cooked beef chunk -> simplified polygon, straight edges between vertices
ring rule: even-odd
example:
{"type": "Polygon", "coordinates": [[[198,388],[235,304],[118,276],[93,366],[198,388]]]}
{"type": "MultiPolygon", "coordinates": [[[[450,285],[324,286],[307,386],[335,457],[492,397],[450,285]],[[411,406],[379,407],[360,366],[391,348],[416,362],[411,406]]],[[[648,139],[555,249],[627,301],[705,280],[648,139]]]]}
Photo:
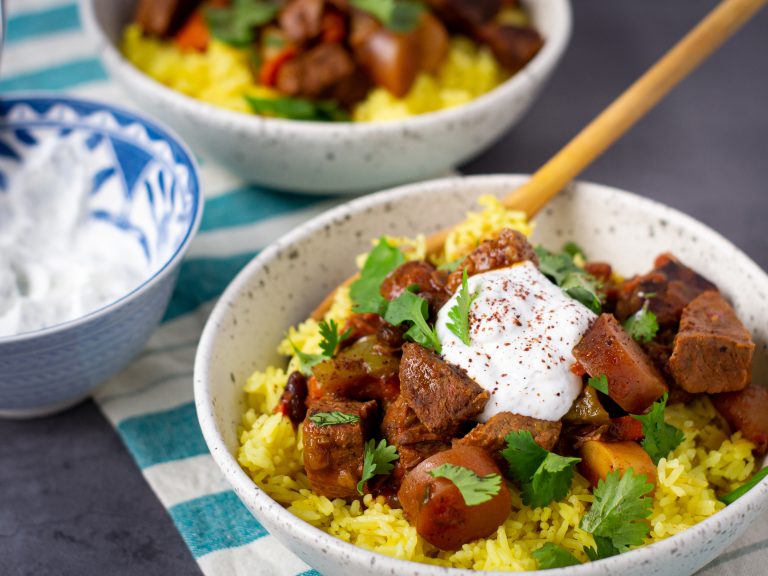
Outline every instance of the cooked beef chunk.
{"type": "Polygon", "coordinates": [[[365,99],[372,86],[370,78],[365,74],[361,68],[357,67],[353,74],[342,79],[334,85],[331,91],[327,97],[331,100],[338,102],[343,107],[350,108],[359,102],[365,99]]]}
{"type": "Polygon", "coordinates": [[[317,98],[325,96],[338,83],[354,74],[356,70],[355,63],[347,50],[339,44],[320,44],[281,66],[277,76],[277,89],[281,92],[290,96],[296,96],[310,98],[317,98]]]}
{"type": "Polygon", "coordinates": [[[281,9],[278,19],[280,26],[290,40],[299,43],[303,43],[319,36],[322,30],[325,0],[291,0],[281,9]]]}
{"type": "Polygon", "coordinates": [[[417,344],[407,342],[403,347],[403,355],[401,360],[399,373],[402,396],[430,432],[442,435],[454,435],[465,421],[472,419],[481,413],[489,397],[488,393],[458,368],[447,363],[434,353],[417,344]]]}
{"type": "Polygon", "coordinates": [[[303,425],[304,451],[304,466],[313,491],[330,498],[352,498],[358,496],[356,486],[362,475],[365,442],[374,433],[377,406],[375,401],[359,402],[342,400],[324,399],[317,402],[309,409],[308,416],[303,425]],[[358,416],[360,421],[353,423],[321,426],[311,421],[310,417],[321,412],[335,412],[358,416]]]}
{"type": "Polygon", "coordinates": [[[640,441],[644,436],[641,422],[630,416],[624,416],[615,418],[604,424],[593,424],[581,425],[569,423],[565,423],[556,452],[560,453],[571,454],[578,452],[586,442],[593,441],[610,442],[640,441]]]}
{"type": "MultiPolygon", "coordinates": [[[[317,381],[316,389],[320,392],[320,397],[334,396],[359,400],[378,400],[385,404],[395,400],[399,393],[399,352],[382,343],[374,336],[366,336],[340,352],[333,358],[324,361],[313,367],[313,374],[317,381]]],[[[316,400],[316,394],[312,394],[311,401],[316,400]]]]}
{"type": "Polygon", "coordinates": [[[427,262],[419,261],[411,261],[405,263],[394,270],[384,279],[380,289],[381,295],[388,300],[394,300],[404,292],[409,286],[417,285],[416,291],[429,303],[430,314],[435,315],[440,308],[450,299],[451,295],[446,288],[447,273],[436,269],[427,262]]]}
{"type": "Polygon", "coordinates": [[[616,314],[621,321],[640,310],[645,300],[644,295],[653,295],[649,300],[649,310],[655,314],[660,327],[675,327],[679,321],[684,307],[704,291],[717,290],[715,285],[683,264],[668,252],[657,257],[654,270],[647,274],[629,279],[620,287],[616,309],[616,314]]]}
{"type": "Polygon", "coordinates": [[[135,20],[146,34],[159,37],[167,37],[173,34],[191,14],[200,2],[200,0],[140,0],[137,6],[135,20]]]}
{"type": "Polygon", "coordinates": [[[515,230],[509,229],[503,229],[499,234],[498,238],[482,242],[476,249],[465,258],[457,269],[449,275],[447,286],[449,292],[453,293],[461,285],[464,268],[469,276],[496,269],[507,267],[522,261],[529,260],[538,266],[538,258],[533,248],[523,234],[515,230]]]}
{"type": "Polygon", "coordinates": [[[381,433],[388,443],[396,446],[400,459],[396,462],[391,478],[397,486],[402,478],[406,474],[423,460],[436,453],[450,448],[450,438],[429,431],[418,419],[415,412],[410,408],[402,395],[387,408],[381,426],[381,433]]]}
{"type": "Polygon", "coordinates": [[[356,313],[350,315],[344,325],[340,330],[340,334],[344,334],[351,330],[350,334],[342,343],[342,347],[348,346],[364,337],[377,334],[382,325],[386,323],[380,315],[373,313],[356,313]]]}
{"type": "Polygon", "coordinates": [[[687,392],[696,393],[704,392],[711,393],[731,392],[744,389],[751,381],[752,356],[755,346],[750,334],[728,302],[718,292],[710,291],[698,296],[683,310],[680,329],[675,338],[673,352],[669,360],[669,368],[677,384],[687,392]]]}
{"type": "Polygon", "coordinates": [[[492,20],[498,13],[502,6],[502,0],[427,0],[427,4],[446,22],[464,32],[468,32],[492,20]]]}
{"type": "Polygon", "coordinates": [[[590,376],[597,377],[604,373],[609,383],[609,396],[622,408],[630,413],[641,414],[668,389],[662,376],[639,345],[626,332],[612,314],[602,314],[590,328],[573,351],[574,356],[587,371],[590,376]]]}
{"type": "Polygon", "coordinates": [[[757,451],[762,454],[768,450],[768,389],[754,385],[750,385],[742,391],[712,395],[711,399],[715,407],[732,429],[741,431],[743,437],[755,443],[757,451]]]}
{"type": "Polygon", "coordinates": [[[589,274],[604,283],[609,282],[612,277],[613,271],[612,267],[609,263],[596,261],[589,261],[584,264],[584,270],[589,274]]]}
{"type": "Polygon", "coordinates": [[[300,424],[306,418],[307,407],[306,403],[308,395],[307,377],[299,371],[295,371],[289,375],[285,389],[279,401],[278,409],[291,420],[294,425],[300,424]]]}
{"type": "Polygon", "coordinates": [[[381,342],[393,349],[400,349],[405,341],[404,336],[407,331],[407,327],[403,325],[395,326],[383,321],[377,332],[376,336],[381,342]]]}
{"type": "Polygon", "coordinates": [[[485,423],[478,425],[465,436],[453,441],[453,446],[462,446],[467,445],[481,447],[492,456],[504,471],[508,467],[500,452],[506,445],[505,438],[510,432],[527,431],[531,433],[535,442],[544,449],[551,450],[556,445],[561,431],[562,425],[560,421],[554,422],[506,412],[502,412],[492,417],[485,423]]]}
{"type": "Polygon", "coordinates": [[[544,41],[540,34],[533,29],[495,23],[491,22],[477,29],[477,36],[488,45],[499,62],[509,71],[516,72],[522,68],[536,55],[543,45],[544,41]]]}

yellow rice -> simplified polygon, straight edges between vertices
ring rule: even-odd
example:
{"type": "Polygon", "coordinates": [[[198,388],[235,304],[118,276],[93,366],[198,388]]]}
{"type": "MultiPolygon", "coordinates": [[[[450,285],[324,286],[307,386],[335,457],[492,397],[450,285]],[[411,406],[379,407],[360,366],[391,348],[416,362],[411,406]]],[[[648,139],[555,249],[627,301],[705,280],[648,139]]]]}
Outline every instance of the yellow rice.
{"type": "MultiPolygon", "coordinates": [[[[122,52],[135,66],[156,80],[187,95],[220,107],[241,112],[251,113],[243,95],[265,98],[278,97],[278,92],[255,83],[249,64],[249,55],[246,50],[235,48],[214,40],[206,52],[182,51],[174,43],[145,36],[137,24],[126,27],[122,41],[122,52]]],[[[452,38],[448,58],[436,76],[421,74],[408,94],[399,100],[381,88],[373,89],[365,100],[356,106],[352,114],[355,121],[380,121],[393,120],[453,107],[464,104],[493,89],[503,82],[508,76],[487,48],[479,46],[464,37],[452,38]]]]}
{"type": "MultiPolygon", "coordinates": [[[[592,536],[579,528],[579,523],[593,500],[587,481],[577,473],[568,497],[545,507],[533,509],[523,505],[518,491],[512,486],[513,509],[509,517],[493,536],[464,545],[460,550],[452,552],[438,550],[422,539],[405,518],[402,510],[390,508],[382,499],[367,495],[360,501],[331,500],[313,493],[303,469],[303,448],[300,428],[296,432],[287,417],[272,413],[295,363],[292,359],[287,370],[270,367],[251,376],[244,387],[250,408],[243,416],[238,461],[259,486],[298,517],[345,541],[386,555],[425,563],[481,570],[517,571],[537,569],[537,564],[531,553],[546,542],[557,543],[585,562],[583,546],[595,546],[592,536]]],[[[663,539],[691,527],[724,507],[716,495],[733,490],[751,476],[755,468],[752,443],[742,438],[740,433],[730,434],[707,398],[701,398],[687,405],[672,405],[666,411],[667,420],[685,432],[685,441],[660,463],[647,543],[663,539]]],[[[528,234],[532,230],[520,215],[506,212],[497,202],[484,197],[482,211],[471,216],[452,236],[451,253],[443,258],[451,261],[470,251],[477,243],[505,226],[512,226],[528,234]]],[[[304,352],[319,352],[320,339],[317,321],[309,320],[289,330],[288,338],[304,352]]],[[[348,290],[339,290],[326,318],[341,323],[351,312],[348,290]]],[[[279,347],[281,353],[291,357],[293,351],[287,338],[279,347]]],[[[420,243],[395,239],[396,244],[419,247],[420,243]]]]}

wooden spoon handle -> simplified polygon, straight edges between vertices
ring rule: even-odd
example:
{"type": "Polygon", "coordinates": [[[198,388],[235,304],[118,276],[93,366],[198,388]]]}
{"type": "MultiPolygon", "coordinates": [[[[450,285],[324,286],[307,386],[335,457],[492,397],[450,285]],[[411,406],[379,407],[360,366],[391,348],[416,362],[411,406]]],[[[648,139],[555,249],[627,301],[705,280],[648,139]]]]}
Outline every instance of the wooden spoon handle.
{"type": "Polygon", "coordinates": [[[724,0],[711,11],[703,20],[609,106],[534,174],[526,183],[502,199],[502,203],[508,208],[523,211],[531,218],[575,177],[587,167],[641,118],[684,78],[700,65],[704,60],[748,21],[768,0],[724,0]]]}

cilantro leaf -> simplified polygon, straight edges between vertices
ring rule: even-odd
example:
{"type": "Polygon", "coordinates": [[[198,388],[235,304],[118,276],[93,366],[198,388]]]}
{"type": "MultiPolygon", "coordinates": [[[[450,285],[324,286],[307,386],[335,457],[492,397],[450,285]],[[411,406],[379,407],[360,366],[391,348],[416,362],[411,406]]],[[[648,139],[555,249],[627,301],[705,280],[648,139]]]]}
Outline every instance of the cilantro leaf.
{"type": "Polygon", "coordinates": [[[598,377],[590,377],[588,381],[588,385],[592,387],[596,390],[604,394],[609,395],[609,387],[607,377],[605,374],[602,374],[598,377]]]}
{"type": "Polygon", "coordinates": [[[625,329],[633,339],[639,342],[644,343],[650,342],[656,335],[659,329],[656,315],[648,309],[649,304],[649,300],[645,300],[643,307],[633,315],[626,319],[623,325],[625,329]]]}
{"type": "Polygon", "coordinates": [[[584,551],[592,562],[601,559],[602,559],[617,555],[621,552],[617,549],[613,544],[610,538],[592,535],[596,544],[596,548],[586,547],[585,546],[584,551]]]}
{"type": "Polygon", "coordinates": [[[596,314],[600,314],[602,309],[602,305],[600,300],[597,295],[597,290],[595,280],[585,272],[571,272],[565,278],[560,286],[567,295],[581,303],[596,314]]]}
{"type": "Polygon", "coordinates": [[[334,121],[349,121],[349,115],[334,102],[325,100],[313,101],[301,98],[287,97],[261,98],[245,95],[245,99],[252,111],[256,114],[286,119],[323,122],[334,121]]]}
{"type": "Polygon", "coordinates": [[[361,480],[357,483],[357,490],[362,496],[364,484],[376,475],[385,475],[390,473],[395,465],[391,463],[400,458],[394,445],[388,445],[385,439],[380,440],[377,446],[375,439],[370,439],[365,445],[363,469],[361,480]]]}
{"type": "Polygon", "coordinates": [[[441,350],[441,344],[437,336],[436,330],[428,324],[427,319],[429,314],[427,300],[413,293],[413,285],[394,300],[389,303],[384,314],[384,319],[391,324],[397,326],[405,322],[411,322],[412,324],[405,336],[427,348],[432,349],[439,354],[441,350]]]}
{"type": "Polygon", "coordinates": [[[569,552],[563,548],[551,542],[546,542],[543,546],[532,552],[532,556],[537,560],[539,570],[551,569],[572,566],[582,564],[579,560],[569,552]]]}
{"type": "Polygon", "coordinates": [[[580,527],[594,536],[606,538],[619,553],[626,551],[632,546],[641,545],[651,529],[645,520],[652,512],[652,498],[647,496],[653,489],[653,485],[649,483],[645,475],[635,475],[631,468],[625,471],[623,475],[618,471],[608,473],[605,479],[601,479],[593,491],[594,501],[591,508],[581,520],[580,527]]]}
{"type": "Polygon", "coordinates": [[[436,467],[428,472],[434,478],[445,478],[451,481],[459,490],[467,506],[475,506],[489,501],[495,496],[499,494],[502,480],[501,475],[493,473],[485,476],[480,476],[468,468],[447,463],[436,467]]]}
{"type": "Polygon", "coordinates": [[[305,353],[298,348],[290,339],[289,342],[299,362],[299,370],[306,376],[312,376],[312,368],[318,364],[326,360],[326,356],[322,354],[313,354],[305,353]]]}
{"type": "Polygon", "coordinates": [[[569,243],[561,253],[553,253],[538,245],[535,250],[539,260],[539,267],[541,272],[548,277],[570,297],[580,302],[597,314],[601,313],[602,305],[597,293],[597,280],[574,263],[572,252],[576,253],[576,249],[581,250],[575,244],[569,243]]]}
{"type": "Polygon", "coordinates": [[[656,465],[661,459],[667,457],[669,453],[682,443],[685,438],[684,432],[664,421],[664,412],[669,395],[665,393],[661,399],[653,404],[646,415],[631,415],[643,424],[643,432],[645,436],[641,444],[656,465]]]}
{"type": "Polygon", "coordinates": [[[230,7],[208,7],[205,11],[205,18],[212,36],[221,41],[237,47],[247,47],[253,43],[256,37],[255,28],[268,23],[274,19],[280,8],[280,2],[266,0],[235,0],[230,7]]]}
{"type": "Polygon", "coordinates": [[[477,293],[469,294],[468,281],[467,269],[463,270],[462,284],[457,297],[456,303],[448,313],[448,317],[452,322],[447,323],[447,327],[466,345],[469,346],[471,342],[469,330],[469,316],[471,304],[477,297],[477,293]]]}
{"type": "Polygon", "coordinates": [[[508,461],[510,474],[521,486],[521,496],[525,504],[534,507],[543,507],[553,501],[562,499],[567,495],[572,482],[575,463],[580,462],[580,458],[564,457],[548,451],[538,445],[529,431],[521,430],[508,434],[505,439],[507,446],[500,454],[508,461]]]}
{"type": "Polygon", "coordinates": [[[563,252],[567,253],[572,258],[580,257],[584,260],[588,260],[586,254],[582,248],[579,245],[572,241],[568,241],[563,247],[563,252]]]}
{"type": "Polygon", "coordinates": [[[405,261],[405,257],[399,249],[389,244],[385,237],[381,237],[378,243],[368,255],[360,273],[360,277],[350,285],[350,297],[353,303],[353,311],[357,313],[375,313],[381,315],[387,305],[387,301],[380,293],[380,287],[385,277],[405,261]]]}
{"type": "Polygon", "coordinates": [[[340,335],[338,325],[332,318],[329,322],[321,321],[319,325],[319,331],[324,340],[320,343],[320,347],[323,351],[323,355],[327,358],[332,358],[334,355],[340,343],[352,334],[352,328],[349,329],[340,335]]]}
{"type": "Polygon", "coordinates": [[[333,411],[331,412],[318,412],[310,416],[309,420],[321,427],[333,425],[349,424],[359,422],[360,418],[358,415],[344,413],[337,411],[333,411]]]}
{"type": "Polygon", "coordinates": [[[758,471],[751,479],[741,486],[731,492],[720,497],[719,500],[728,505],[730,505],[754,487],[764,478],[768,475],[768,466],[758,471]]]}
{"type": "Polygon", "coordinates": [[[417,2],[401,0],[350,0],[351,5],[360,10],[368,13],[376,18],[386,27],[394,32],[409,32],[415,29],[420,23],[421,16],[425,9],[421,3],[417,2]]]}

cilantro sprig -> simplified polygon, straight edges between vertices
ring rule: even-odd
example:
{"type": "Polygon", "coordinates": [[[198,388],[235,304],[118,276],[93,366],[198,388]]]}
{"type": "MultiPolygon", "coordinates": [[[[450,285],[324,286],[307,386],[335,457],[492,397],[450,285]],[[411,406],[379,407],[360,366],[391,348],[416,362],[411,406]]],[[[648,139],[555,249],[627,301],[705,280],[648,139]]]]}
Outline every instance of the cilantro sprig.
{"type": "Polygon", "coordinates": [[[387,301],[380,293],[380,287],[383,281],[388,274],[405,262],[405,257],[401,250],[389,244],[385,237],[381,237],[376,245],[368,255],[360,273],[360,277],[350,285],[350,297],[353,303],[353,311],[357,313],[374,313],[382,315],[387,305],[387,301]]]}
{"type": "Polygon", "coordinates": [[[321,321],[319,325],[319,332],[323,339],[319,345],[325,357],[330,358],[334,356],[340,343],[351,336],[352,332],[351,328],[347,329],[343,334],[339,334],[339,326],[332,318],[329,322],[321,321]]]}
{"type": "Polygon", "coordinates": [[[291,97],[258,98],[246,94],[244,97],[251,110],[256,114],[285,119],[324,122],[338,122],[349,121],[349,115],[335,102],[327,100],[313,101],[307,99],[291,97]]]}
{"type": "Polygon", "coordinates": [[[360,422],[360,416],[353,414],[343,413],[339,411],[332,411],[330,412],[318,412],[310,416],[309,420],[318,426],[322,427],[334,425],[340,425],[360,422]]]}
{"type": "Polygon", "coordinates": [[[457,296],[456,303],[447,314],[451,322],[447,323],[447,327],[466,345],[469,346],[471,342],[469,327],[469,318],[470,308],[472,304],[477,297],[477,292],[470,294],[468,287],[468,277],[467,270],[463,269],[462,284],[457,296]]]}
{"type": "Polygon", "coordinates": [[[645,475],[635,475],[631,467],[622,474],[618,471],[608,473],[605,478],[600,480],[593,491],[594,501],[591,508],[581,520],[580,527],[595,537],[597,548],[585,550],[591,559],[596,559],[623,552],[634,546],[641,545],[650,531],[650,526],[645,520],[652,512],[652,499],[648,495],[654,488],[645,475]]]}
{"type": "Polygon", "coordinates": [[[590,377],[588,380],[588,385],[600,392],[604,394],[609,395],[609,388],[607,376],[604,374],[600,374],[600,376],[594,377],[590,377]]]}
{"type": "Polygon", "coordinates": [[[413,31],[419,25],[421,16],[425,9],[423,5],[419,2],[403,0],[350,0],[351,5],[360,10],[368,13],[376,18],[387,28],[394,32],[400,33],[413,31]]]}
{"type": "Polygon", "coordinates": [[[751,479],[741,486],[731,492],[720,497],[719,500],[727,505],[730,505],[753,488],[768,475],[768,466],[758,471],[751,479]]]}
{"type": "Polygon", "coordinates": [[[632,417],[640,421],[643,427],[644,438],[641,444],[656,465],[663,458],[667,457],[669,453],[682,443],[685,438],[684,432],[664,421],[664,413],[669,395],[665,393],[661,399],[653,404],[646,415],[632,415],[632,417]]]}
{"type": "Polygon", "coordinates": [[[338,325],[332,318],[329,322],[321,321],[319,325],[319,332],[323,339],[319,345],[323,353],[317,354],[303,353],[291,340],[289,342],[299,362],[299,370],[307,376],[311,376],[313,367],[322,362],[333,357],[340,343],[352,334],[352,330],[349,329],[340,335],[338,325]]]}
{"type": "Polygon", "coordinates": [[[357,490],[359,494],[363,495],[363,487],[365,483],[376,475],[385,475],[390,473],[394,466],[393,462],[399,459],[399,455],[394,445],[388,445],[385,439],[381,439],[377,446],[375,439],[371,439],[365,444],[363,468],[361,480],[357,483],[357,490]]]}
{"type": "Polygon", "coordinates": [[[415,286],[411,286],[394,300],[388,303],[383,317],[388,322],[396,326],[405,323],[412,324],[404,336],[428,348],[432,349],[439,354],[441,350],[441,344],[437,335],[435,328],[430,326],[427,320],[429,315],[429,309],[427,301],[413,292],[415,286]]]}
{"type": "Polygon", "coordinates": [[[230,6],[224,7],[208,7],[205,11],[206,21],[213,37],[228,44],[238,47],[249,47],[254,41],[256,36],[255,29],[274,20],[280,8],[280,3],[272,0],[234,0],[230,6]]]}
{"type": "Polygon", "coordinates": [[[505,436],[506,448],[501,451],[502,456],[508,461],[510,474],[521,486],[521,496],[524,503],[532,507],[543,507],[555,500],[560,500],[566,496],[570,488],[573,477],[575,464],[582,460],[578,458],[561,456],[546,450],[538,445],[529,431],[515,431],[505,436]]]}
{"type": "Polygon", "coordinates": [[[566,245],[564,251],[559,253],[553,253],[540,246],[535,248],[540,263],[539,267],[542,273],[548,277],[569,296],[578,301],[597,314],[601,312],[602,306],[598,293],[598,281],[583,269],[576,265],[574,261],[574,253],[583,256],[583,252],[575,244],[571,246],[566,245]]]}
{"type": "Polygon", "coordinates": [[[468,468],[461,466],[445,463],[430,470],[429,474],[435,478],[446,478],[454,484],[460,492],[464,501],[467,506],[475,506],[489,501],[494,497],[499,494],[502,480],[499,474],[492,473],[485,476],[480,476],[468,468]]]}
{"type": "Polygon", "coordinates": [[[388,322],[396,326],[406,323],[411,325],[404,337],[440,353],[441,346],[435,330],[428,322],[429,313],[427,301],[413,292],[417,285],[412,285],[393,301],[389,302],[380,294],[380,286],[388,274],[404,263],[405,257],[399,249],[391,245],[383,236],[367,257],[358,279],[350,285],[350,297],[353,303],[353,311],[357,313],[377,313],[388,322]]]}
{"type": "Polygon", "coordinates": [[[625,320],[623,327],[633,339],[639,342],[644,343],[651,342],[658,332],[659,327],[656,315],[649,309],[649,300],[646,299],[642,307],[636,313],[625,320]]]}
{"type": "Polygon", "coordinates": [[[573,566],[581,563],[578,559],[565,549],[551,542],[547,542],[542,546],[531,553],[538,563],[538,568],[542,570],[573,566]]]}

